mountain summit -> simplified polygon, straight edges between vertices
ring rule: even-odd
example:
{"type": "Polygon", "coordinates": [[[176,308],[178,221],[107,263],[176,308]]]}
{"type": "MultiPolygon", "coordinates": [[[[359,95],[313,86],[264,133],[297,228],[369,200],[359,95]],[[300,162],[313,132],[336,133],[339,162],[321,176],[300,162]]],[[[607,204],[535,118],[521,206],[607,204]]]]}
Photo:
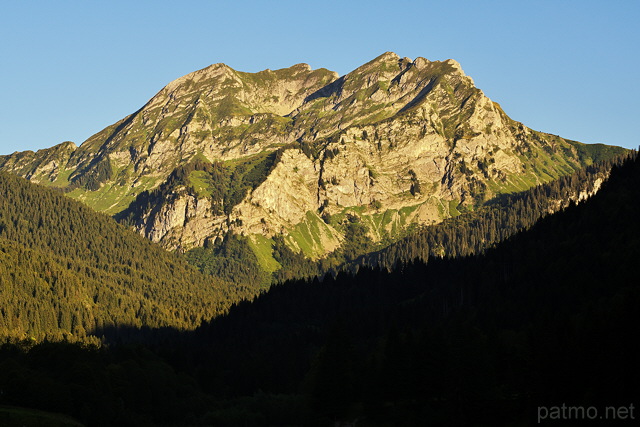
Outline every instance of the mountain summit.
{"type": "Polygon", "coordinates": [[[239,72],[223,64],[215,64],[172,81],[136,112],[92,136],[78,147],[69,141],[45,150],[0,156],[0,170],[12,172],[37,183],[64,188],[68,195],[132,225],[138,232],[170,249],[184,250],[214,242],[230,233],[247,236],[266,269],[278,267],[270,255],[274,236],[309,257],[318,258],[343,245],[353,223],[359,223],[371,242],[390,242],[403,235],[412,224],[432,224],[478,206],[500,194],[523,190],[577,170],[597,160],[625,151],[617,147],[583,144],[531,129],[511,119],[479,89],[456,61],[412,60],[387,52],[345,75],[300,64],[288,68],[251,73],[239,72]]]}

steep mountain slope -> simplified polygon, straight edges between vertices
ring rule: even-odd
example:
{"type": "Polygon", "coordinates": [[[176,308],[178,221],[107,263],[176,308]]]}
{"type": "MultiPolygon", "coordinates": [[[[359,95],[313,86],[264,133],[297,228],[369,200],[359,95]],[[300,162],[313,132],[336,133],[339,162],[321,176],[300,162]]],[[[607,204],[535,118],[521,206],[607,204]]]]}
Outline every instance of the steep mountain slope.
{"type": "Polygon", "coordinates": [[[89,335],[101,336],[101,329],[126,326],[193,328],[202,321],[223,312],[233,300],[249,296],[240,289],[202,275],[187,265],[185,261],[116,223],[112,219],[62,195],[57,191],[41,187],[0,171],[0,303],[0,339],[7,337],[17,338],[86,340],[89,335]]]}
{"type": "Polygon", "coordinates": [[[68,142],[47,150],[0,156],[0,168],[44,184],[63,187],[69,195],[104,213],[115,214],[145,236],[167,248],[185,250],[215,241],[230,232],[246,236],[267,270],[279,268],[272,256],[273,236],[282,235],[287,246],[311,258],[320,258],[344,244],[350,214],[360,218],[371,241],[387,244],[406,234],[412,224],[431,224],[456,215],[460,209],[471,209],[499,194],[521,190],[575,171],[597,159],[623,153],[624,149],[599,145],[590,146],[532,130],[508,117],[499,106],[487,98],[453,60],[431,62],[423,58],[412,60],[388,52],[342,77],[325,69],[313,70],[303,63],[283,70],[241,73],[219,63],[171,82],[138,111],[86,140],[78,149],[68,142]]]}

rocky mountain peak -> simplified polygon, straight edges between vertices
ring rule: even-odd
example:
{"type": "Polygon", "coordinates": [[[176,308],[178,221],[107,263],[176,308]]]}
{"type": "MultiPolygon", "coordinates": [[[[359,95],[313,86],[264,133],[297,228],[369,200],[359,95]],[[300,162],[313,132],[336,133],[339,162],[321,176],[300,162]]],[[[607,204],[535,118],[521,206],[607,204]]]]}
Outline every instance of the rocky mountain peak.
{"type": "Polygon", "coordinates": [[[396,61],[400,60],[400,56],[395,53],[390,51],[387,51],[370,61],[369,62],[368,64],[377,63],[383,63],[396,61]]]}
{"type": "Polygon", "coordinates": [[[165,86],[165,87],[159,94],[164,92],[171,93],[179,88],[189,84],[197,84],[204,81],[217,80],[226,77],[232,77],[234,70],[225,64],[221,63],[216,63],[199,70],[193,72],[174,80],[165,86]]]}
{"type": "Polygon", "coordinates": [[[421,69],[425,67],[426,65],[430,63],[430,61],[422,57],[417,57],[413,62],[414,66],[416,66],[416,68],[421,69]]]}
{"type": "Polygon", "coordinates": [[[461,64],[460,66],[459,62],[453,59],[448,59],[444,61],[444,62],[452,66],[456,69],[462,71],[461,64]]]}

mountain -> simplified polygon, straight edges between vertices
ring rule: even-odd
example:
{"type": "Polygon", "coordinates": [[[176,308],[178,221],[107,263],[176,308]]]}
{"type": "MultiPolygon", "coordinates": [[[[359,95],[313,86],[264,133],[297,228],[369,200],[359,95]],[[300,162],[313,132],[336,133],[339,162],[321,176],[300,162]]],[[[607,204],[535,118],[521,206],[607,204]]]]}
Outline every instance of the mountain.
{"type": "Polygon", "coordinates": [[[33,184],[21,178],[0,171],[0,306],[0,338],[43,340],[95,341],[108,329],[130,326],[171,327],[181,330],[195,328],[202,321],[223,313],[232,302],[253,295],[228,283],[203,275],[188,265],[183,258],[167,251],[119,224],[110,218],[66,197],[58,191],[33,184]]]}
{"type": "Polygon", "coordinates": [[[530,129],[511,119],[477,87],[456,61],[411,60],[388,52],[342,76],[325,69],[313,70],[306,64],[255,73],[239,72],[223,64],[212,65],[171,82],[136,112],[91,137],[77,148],[71,141],[40,151],[0,156],[0,168],[38,183],[61,188],[70,196],[133,227],[139,233],[168,249],[184,251],[222,241],[229,233],[243,236],[264,270],[270,272],[281,268],[272,251],[280,240],[289,249],[316,260],[348,244],[351,217],[357,217],[369,242],[382,247],[406,235],[414,224],[433,224],[478,207],[499,195],[523,190],[575,171],[598,160],[610,158],[627,150],[598,144],[587,145],[530,129]]]}

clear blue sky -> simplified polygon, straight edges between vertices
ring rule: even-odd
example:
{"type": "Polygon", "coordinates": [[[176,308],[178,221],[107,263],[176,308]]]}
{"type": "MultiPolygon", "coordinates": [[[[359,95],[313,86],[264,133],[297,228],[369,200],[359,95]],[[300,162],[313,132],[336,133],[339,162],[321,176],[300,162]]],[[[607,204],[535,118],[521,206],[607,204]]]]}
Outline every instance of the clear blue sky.
{"type": "Polygon", "coordinates": [[[0,2],[0,80],[3,86],[0,107],[0,154],[45,148],[69,139],[79,144],[96,132],[138,109],[169,81],[218,61],[242,71],[283,68],[300,62],[345,73],[388,50],[412,58],[422,56],[433,61],[455,58],[488,96],[501,104],[508,115],[535,129],[590,143],[601,142],[635,148],[640,144],[640,1],[568,1],[564,0],[544,1],[269,1],[5,1],[0,2]]]}

